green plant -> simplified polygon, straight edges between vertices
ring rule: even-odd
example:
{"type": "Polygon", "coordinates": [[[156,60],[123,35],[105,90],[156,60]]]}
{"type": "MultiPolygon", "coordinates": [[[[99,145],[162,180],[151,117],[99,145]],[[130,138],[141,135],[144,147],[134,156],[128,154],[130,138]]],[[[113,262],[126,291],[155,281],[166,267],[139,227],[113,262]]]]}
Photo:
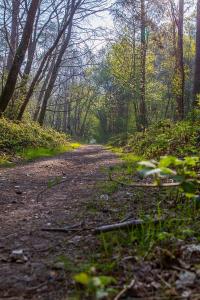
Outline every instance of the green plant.
{"type": "MultiPolygon", "coordinates": [[[[175,123],[169,120],[160,121],[155,124],[150,126],[146,131],[142,132],[136,132],[128,136],[128,139],[126,143],[123,147],[123,152],[120,148],[120,153],[130,153],[133,155],[148,158],[153,158],[172,154],[181,157],[189,155],[197,155],[199,151],[199,137],[200,127],[199,118],[194,122],[190,120],[186,120],[175,123]]],[[[115,147],[121,147],[122,145],[119,138],[118,140],[114,142],[111,140],[110,144],[114,146],[115,153],[119,150],[115,147]]]]}
{"type": "MultiPolygon", "coordinates": [[[[140,173],[145,177],[149,177],[149,176],[153,177],[154,182],[158,185],[162,185],[162,180],[166,179],[171,180],[178,185],[181,191],[186,197],[191,198],[198,197],[198,190],[200,182],[198,172],[197,174],[197,169],[199,169],[199,164],[200,160],[199,157],[186,157],[182,159],[172,156],[165,156],[161,157],[159,161],[153,160],[149,161],[145,161],[139,162],[139,165],[138,169],[140,173]]],[[[170,182],[169,185],[170,187],[170,182]]]]}
{"type": "Polygon", "coordinates": [[[86,293],[91,296],[94,298],[92,299],[104,299],[108,297],[110,293],[114,292],[112,291],[114,290],[108,287],[108,286],[117,282],[115,280],[113,277],[105,276],[95,276],[88,273],[86,273],[82,272],[74,276],[74,278],[75,282],[79,284],[86,289],[86,293]]]}
{"type": "Polygon", "coordinates": [[[59,154],[73,149],[78,147],[81,145],[70,142],[69,136],[59,133],[52,129],[48,128],[43,128],[36,123],[32,122],[12,122],[4,118],[0,118],[0,165],[2,160],[3,164],[8,161],[13,159],[13,157],[18,159],[22,158],[26,160],[31,160],[40,157],[46,157],[59,154]]]}

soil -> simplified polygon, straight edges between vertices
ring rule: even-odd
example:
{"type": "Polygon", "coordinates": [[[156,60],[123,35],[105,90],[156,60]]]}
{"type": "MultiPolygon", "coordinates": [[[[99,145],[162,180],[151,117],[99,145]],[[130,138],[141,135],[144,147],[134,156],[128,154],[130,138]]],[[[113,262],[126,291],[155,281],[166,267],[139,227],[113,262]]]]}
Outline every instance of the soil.
{"type": "MultiPolygon", "coordinates": [[[[94,300],[93,296],[88,297],[87,291],[76,285],[73,279],[73,275],[79,273],[83,266],[89,264],[93,271],[95,276],[104,275],[112,276],[116,279],[114,295],[109,296],[104,299],[147,299],[151,300],[166,299],[185,299],[200,300],[200,238],[191,236],[184,240],[173,237],[162,241],[146,256],[138,258],[137,248],[134,239],[126,244],[128,233],[120,232],[121,237],[125,242],[124,246],[119,246],[119,240],[114,233],[108,236],[109,241],[106,246],[106,237],[95,236],[92,230],[98,226],[110,224],[130,218],[138,219],[143,211],[147,215],[156,215],[158,210],[158,203],[166,217],[171,216],[170,207],[174,207],[176,201],[165,191],[145,190],[140,188],[132,189],[118,186],[113,188],[108,176],[108,168],[121,162],[116,155],[97,145],[89,145],[53,158],[43,159],[7,169],[0,169],[0,232],[0,300],[6,299],[13,300],[84,300],[89,299],[94,300]],[[128,283],[132,284],[118,297],[114,298],[128,283]]],[[[193,232],[192,224],[183,228],[193,232]]],[[[194,226],[199,226],[200,220],[194,226]]]]}
{"type": "Polygon", "coordinates": [[[96,183],[105,180],[107,175],[101,169],[118,163],[117,156],[105,150],[102,146],[93,145],[91,146],[84,146],[73,152],[69,152],[54,158],[43,159],[8,169],[0,169],[0,186],[1,190],[0,199],[0,299],[46,299],[51,300],[66,299],[69,290],[70,280],[65,271],[56,266],[56,260],[61,254],[73,258],[84,257],[88,251],[88,245],[92,250],[94,238],[90,230],[84,230],[85,227],[90,228],[107,223],[100,214],[92,218],[88,212],[87,205],[96,197],[96,183]],[[77,224],[81,225],[76,230],[67,232],[54,232],[42,231],[43,228],[63,228],[77,224]]]}

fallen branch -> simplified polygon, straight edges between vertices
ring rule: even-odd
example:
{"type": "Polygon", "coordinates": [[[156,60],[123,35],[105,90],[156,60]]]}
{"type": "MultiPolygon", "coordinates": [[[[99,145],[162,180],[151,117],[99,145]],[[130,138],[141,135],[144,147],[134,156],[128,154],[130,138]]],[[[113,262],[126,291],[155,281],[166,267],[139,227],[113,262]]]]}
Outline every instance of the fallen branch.
{"type": "Polygon", "coordinates": [[[150,184],[137,183],[135,182],[131,184],[129,184],[113,179],[111,174],[109,174],[109,178],[111,182],[112,181],[120,185],[131,188],[139,187],[144,188],[166,188],[171,187],[171,188],[180,186],[182,184],[178,183],[165,183],[159,184],[159,185],[154,183],[150,184]]]}
{"type": "Polygon", "coordinates": [[[133,279],[130,284],[123,289],[114,299],[115,300],[120,300],[122,296],[126,295],[127,292],[134,287],[135,283],[135,279],[133,279]]]}
{"type": "MultiPolygon", "coordinates": [[[[108,225],[103,226],[99,227],[94,230],[94,234],[98,234],[113,231],[123,229],[128,229],[134,227],[140,226],[145,224],[148,222],[140,219],[137,220],[133,219],[135,220],[126,221],[128,222],[119,223],[108,225]]],[[[149,219],[148,223],[152,223],[156,225],[157,224],[164,221],[165,220],[163,217],[162,219],[150,220],[149,219]]]]}
{"type": "Polygon", "coordinates": [[[26,288],[26,291],[31,292],[39,289],[43,287],[48,285],[48,282],[43,282],[45,283],[42,283],[34,287],[30,287],[26,288]]]}

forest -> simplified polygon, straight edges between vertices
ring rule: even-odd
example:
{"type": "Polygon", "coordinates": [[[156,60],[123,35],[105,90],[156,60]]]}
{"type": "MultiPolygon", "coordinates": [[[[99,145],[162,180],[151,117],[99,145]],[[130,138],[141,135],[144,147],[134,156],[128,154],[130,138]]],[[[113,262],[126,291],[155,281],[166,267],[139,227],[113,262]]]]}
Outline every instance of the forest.
{"type": "Polygon", "coordinates": [[[150,300],[171,299],[200,300],[200,69],[200,0],[0,0],[0,299],[21,300],[94,300],[103,299],[107,300],[140,299],[150,300]]]}

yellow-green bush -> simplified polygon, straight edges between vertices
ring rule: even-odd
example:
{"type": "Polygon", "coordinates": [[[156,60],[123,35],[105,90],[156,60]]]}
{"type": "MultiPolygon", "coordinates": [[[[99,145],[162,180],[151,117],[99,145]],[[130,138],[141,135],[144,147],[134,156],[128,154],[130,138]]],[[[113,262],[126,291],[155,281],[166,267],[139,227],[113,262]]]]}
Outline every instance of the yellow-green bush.
{"type": "Polygon", "coordinates": [[[38,148],[61,148],[69,146],[69,138],[67,135],[59,133],[52,129],[48,128],[43,128],[36,123],[33,122],[29,123],[16,122],[12,122],[4,118],[0,118],[0,149],[1,157],[6,154],[22,153],[24,150],[33,148],[37,149],[38,148]]]}

